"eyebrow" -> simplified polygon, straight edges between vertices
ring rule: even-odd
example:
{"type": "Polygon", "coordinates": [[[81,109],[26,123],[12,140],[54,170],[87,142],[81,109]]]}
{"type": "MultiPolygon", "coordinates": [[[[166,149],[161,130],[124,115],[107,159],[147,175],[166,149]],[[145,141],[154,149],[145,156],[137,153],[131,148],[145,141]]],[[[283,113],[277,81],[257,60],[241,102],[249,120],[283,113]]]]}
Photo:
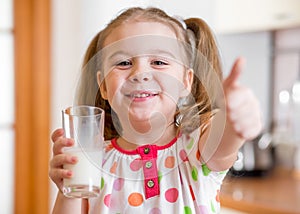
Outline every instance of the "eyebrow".
{"type": "Polygon", "coordinates": [[[107,57],[108,60],[112,59],[117,56],[130,56],[130,53],[122,50],[123,51],[118,51],[114,52],[107,57]]]}
{"type": "Polygon", "coordinates": [[[143,51],[143,53],[142,54],[138,53],[134,53],[134,54],[128,51],[123,50],[117,51],[108,56],[107,59],[110,60],[116,57],[120,56],[129,57],[127,58],[134,57],[141,55],[144,56],[161,55],[165,56],[171,59],[176,59],[175,55],[169,51],[164,50],[160,49],[151,49],[149,50],[143,51]]]}

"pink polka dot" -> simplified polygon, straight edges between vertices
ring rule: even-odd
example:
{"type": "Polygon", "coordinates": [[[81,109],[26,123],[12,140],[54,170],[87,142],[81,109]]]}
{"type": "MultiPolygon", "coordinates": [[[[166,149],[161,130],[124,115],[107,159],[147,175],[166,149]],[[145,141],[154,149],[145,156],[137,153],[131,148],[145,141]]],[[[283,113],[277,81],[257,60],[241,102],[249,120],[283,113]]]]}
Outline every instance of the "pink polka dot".
{"type": "Polygon", "coordinates": [[[116,200],[117,199],[110,194],[106,194],[108,195],[105,195],[104,199],[104,203],[108,208],[112,208],[112,209],[116,208],[119,204],[120,202],[116,200]]]}
{"type": "Polygon", "coordinates": [[[130,169],[133,171],[137,171],[142,168],[142,162],[140,158],[138,158],[134,160],[130,163],[130,169]]]}
{"type": "Polygon", "coordinates": [[[186,151],[182,149],[179,153],[179,155],[182,161],[188,161],[188,159],[186,151]]]}
{"type": "Polygon", "coordinates": [[[175,188],[172,188],[168,189],[165,193],[165,197],[168,202],[173,203],[177,201],[178,195],[179,194],[177,189],[175,188]]]}
{"type": "Polygon", "coordinates": [[[159,208],[153,208],[153,210],[152,208],[148,214],[161,214],[162,213],[159,208]]]}
{"type": "Polygon", "coordinates": [[[110,202],[111,194],[107,194],[104,198],[104,203],[109,209],[110,207],[110,202]]]}
{"type": "Polygon", "coordinates": [[[210,213],[207,208],[206,206],[201,205],[199,206],[198,207],[197,211],[202,214],[209,214],[210,213]]]}
{"type": "Polygon", "coordinates": [[[118,178],[114,181],[113,188],[114,190],[119,191],[123,188],[124,184],[124,179],[122,178],[118,178]]]}

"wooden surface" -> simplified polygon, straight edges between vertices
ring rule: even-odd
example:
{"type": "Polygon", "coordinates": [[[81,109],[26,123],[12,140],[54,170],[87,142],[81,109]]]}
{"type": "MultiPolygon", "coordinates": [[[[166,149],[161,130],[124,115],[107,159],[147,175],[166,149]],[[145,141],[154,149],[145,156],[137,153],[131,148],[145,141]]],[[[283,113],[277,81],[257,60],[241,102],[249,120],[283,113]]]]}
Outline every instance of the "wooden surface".
{"type": "Polygon", "coordinates": [[[249,213],[261,213],[266,214],[270,213],[274,214],[279,213],[285,214],[300,213],[300,178],[296,176],[292,171],[284,169],[275,169],[268,175],[264,177],[235,177],[227,176],[221,189],[221,204],[222,206],[235,209],[249,213]]]}

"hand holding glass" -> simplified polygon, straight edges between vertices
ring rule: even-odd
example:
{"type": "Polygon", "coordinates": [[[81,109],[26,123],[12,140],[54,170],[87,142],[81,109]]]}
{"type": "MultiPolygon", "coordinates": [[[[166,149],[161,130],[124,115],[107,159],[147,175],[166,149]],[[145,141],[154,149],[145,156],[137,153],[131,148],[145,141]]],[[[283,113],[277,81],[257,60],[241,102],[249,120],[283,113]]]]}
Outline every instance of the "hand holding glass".
{"type": "Polygon", "coordinates": [[[74,140],[74,146],[63,149],[65,153],[78,157],[78,161],[75,165],[71,164],[65,164],[63,168],[73,170],[73,177],[69,179],[64,179],[64,186],[63,191],[65,196],[75,198],[81,198],[98,197],[100,190],[101,168],[104,123],[104,111],[99,108],[91,106],[73,106],[62,111],[62,121],[66,139],[70,138],[74,140]]]}

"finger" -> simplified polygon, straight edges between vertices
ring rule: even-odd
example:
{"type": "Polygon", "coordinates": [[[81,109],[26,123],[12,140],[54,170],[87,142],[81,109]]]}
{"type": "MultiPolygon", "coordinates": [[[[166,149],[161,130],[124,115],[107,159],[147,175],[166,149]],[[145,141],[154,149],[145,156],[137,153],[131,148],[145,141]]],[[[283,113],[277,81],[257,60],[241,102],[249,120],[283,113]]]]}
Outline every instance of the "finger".
{"type": "Polygon", "coordinates": [[[228,93],[226,98],[227,104],[227,109],[230,110],[237,110],[244,105],[248,104],[246,103],[257,102],[253,93],[249,88],[243,87],[239,87],[235,89],[237,90],[230,90],[230,93],[228,93]]]}
{"type": "Polygon", "coordinates": [[[240,57],[235,62],[231,70],[229,75],[228,76],[224,81],[224,87],[226,88],[234,86],[237,84],[239,79],[245,62],[244,58],[240,57]]]}
{"type": "Polygon", "coordinates": [[[73,177],[73,172],[71,170],[61,169],[51,169],[49,172],[49,176],[53,182],[57,185],[57,187],[61,190],[63,186],[63,179],[68,179],[73,177]]]}
{"type": "Polygon", "coordinates": [[[236,121],[255,120],[260,117],[260,109],[259,102],[255,99],[253,99],[249,96],[248,95],[249,99],[245,96],[246,98],[242,98],[242,96],[239,100],[239,103],[236,105],[227,106],[227,113],[228,117],[232,122],[236,121]]]}
{"type": "Polygon", "coordinates": [[[58,138],[58,140],[54,142],[53,148],[52,148],[54,156],[55,155],[64,153],[63,152],[63,148],[66,147],[70,147],[74,145],[74,141],[72,139],[66,138],[58,138]]]}
{"type": "Polygon", "coordinates": [[[55,181],[57,181],[54,183],[58,183],[56,182],[59,181],[65,178],[71,178],[73,175],[74,174],[73,171],[67,169],[63,169],[56,168],[49,170],[49,175],[52,180],[55,181]]]}
{"type": "Polygon", "coordinates": [[[253,108],[257,108],[254,106],[250,107],[245,105],[243,106],[241,106],[239,110],[231,111],[228,112],[228,118],[232,123],[239,124],[244,124],[246,125],[253,122],[259,123],[260,116],[259,113],[253,108]]]}
{"type": "Polygon", "coordinates": [[[259,104],[255,102],[250,103],[246,103],[238,108],[228,112],[228,117],[229,121],[231,121],[233,127],[236,132],[237,133],[245,139],[247,139],[255,137],[259,134],[262,129],[262,121],[261,114],[259,110],[259,104]]]}
{"type": "Polygon", "coordinates": [[[245,139],[250,140],[258,136],[258,134],[260,134],[262,130],[262,123],[258,123],[258,122],[253,120],[249,120],[242,123],[236,124],[234,124],[234,127],[233,127],[236,132],[245,139]]]}
{"type": "Polygon", "coordinates": [[[64,131],[61,127],[60,129],[57,129],[52,133],[51,138],[52,142],[55,142],[59,139],[57,138],[63,137],[64,133],[64,131]]]}
{"type": "Polygon", "coordinates": [[[78,162],[78,158],[75,156],[64,154],[61,154],[54,156],[50,162],[50,167],[51,169],[56,168],[63,168],[63,165],[66,164],[76,164],[78,162]]]}

